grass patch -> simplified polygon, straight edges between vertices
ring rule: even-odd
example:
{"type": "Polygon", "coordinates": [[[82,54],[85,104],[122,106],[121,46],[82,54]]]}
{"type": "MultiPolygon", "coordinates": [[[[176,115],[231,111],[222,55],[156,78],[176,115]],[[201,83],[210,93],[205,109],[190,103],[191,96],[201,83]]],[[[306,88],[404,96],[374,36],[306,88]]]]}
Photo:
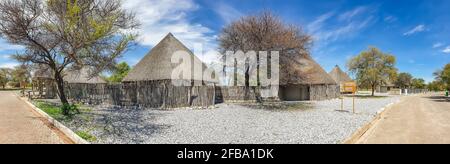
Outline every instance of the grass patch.
{"type": "Polygon", "coordinates": [[[35,101],[34,103],[36,106],[37,107],[46,113],[53,118],[60,121],[63,120],[68,120],[70,117],[63,115],[63,113],[61,109],[61,106],[52,104],[47,102],[41,101],[35,101]]]}
{"type": "Polygon", "coordinates": [[[93,142],[97,140],[97,138],[89,133],[90,132],[81,131],[77,131],[76,134],[85,140],[89,142],[93,142]]]}
{"type": "MultiPolygon", "coordinates": [[[[75,115],[77,115],[72,112],[70,115],[65,115],[63,114],[62,105],[54,104],[56,103],[51,103],[39,100],[35,101],[34,102],[35,106],[42,110],[50,116],[55,119],[59,121],[68,121],[72,120],[75,115]]],[[[86,112],[90,112],[93,111],[89,108],[81,107],[81,105],[75,104],[75,106],[81,113],[86,112]]]]}
{"type": "Polygon", "coordinates": [[[262,109],[266,110],[283,111],[299,111],[308,110],[313,108],[312,104],[304,102],[274,102],[270,103],[264,103],[246,104],[240,104],[243,106],[253,109],[262,109]]]}

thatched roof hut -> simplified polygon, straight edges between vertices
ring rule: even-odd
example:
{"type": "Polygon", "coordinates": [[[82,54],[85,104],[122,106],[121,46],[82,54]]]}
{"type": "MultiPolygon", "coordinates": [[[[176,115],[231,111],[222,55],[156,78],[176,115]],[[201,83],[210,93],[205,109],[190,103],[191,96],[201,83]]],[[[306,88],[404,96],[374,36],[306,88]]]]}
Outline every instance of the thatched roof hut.
{"type": "Polygon", "coordinates": [[[51,69],[46,66],[42,65],[38,65],[35,71],[33,72],[32,77],[32,87],[33,95],[29,95],[35,98],[44,98],[49,99],[56,98],[56,87],[54,83],[54,79],[53,72],[51,69]]]}
{"type": "Polygon", "coordinates": [[[54,77],[51,69],[44,67],[40,67],[33,73],[32,78],[33,80],[42,79],[54,79],[54,77]]]}
{"type": "Polygon", "coordinates": [[[197,57],[184,45],[176,38],[170,32],[166,37],[149,52],[129,73],[124,79],[123,82],[143,81],[164,80],[180,80],[180,77],[174,79],[172,76],[172,72],[181,65],[174,63],[172,63],[171,59],[174,54],[179,51],[187,52],[190,56],[192,61],[191,66],[185,65],[187,67],[182,70],[187,70],[191,69],[193,73],[192,80],[199,81],[203,81],[203,72],[194,71],[194,68],[203,68],[203,71],[208,67],[197,57]]]}
{"type": "Polygon", "coordinates": [[[123,87],[125,90],[124,99],[130,104],[137,104],[141,106],[152,108],[168,108],[189,107],[193,106],[200,107],[206,107],[215,104],[215,87],[213,86],[206,85],[206,83],[211,84],[215,82],[203,80],[203,71],[208,67],[184,45],[170,33],[151,50],[127,75],[122,82],[123,87]],[[191,65],[181,65],[176,63],[172,63],[172,58],[175,53],[180,51],[187,53],[191,59],[191,65]],[[191,79],[184,79],[187,77],[172,77],[172,73],[179,67],[186,67],[180,70],[192,70],[192,75],[191,79]],[[201,82],[200,85],[196,84],[193,86],[188,85],[184,86],[173,85],[173,81],[180,81],[192,83],[190,82],[201,82]],[[200,71],[194,71],[194,68],[204,68],[200,71]]]}
{"type": "Polygon", "coordinates": [[[281,69],[288,69],[286,70],[281,70],[280,77],[280,81],[279,96],[281,100],[291,101],[314,100],[323,100],[335,98],[339,96],[340,92],[339,87],[330,75],[316,62],[308,55],[301,55],[295,60],[290,60],[288,64],[284,65],[281,69]]]}
{"type": "Polygon", "coordinates": [[[301,55],[295,60],[291,60],[289,64],[287,65],[285,69],[289,69],[289,71],[281,71],[280,78],[280,83],[283,85],[307,85],[330,84],[336,84],[332,77],[330,77],[324,69],[308,55],[301,55]],[[290,72],[289,75],[284,74],[287,72],[290,72]]]}
{"type": "Polygon", "coordinates": [[[348,74],[341,70],[341,69],[337,64],[335,67],[329,74],[335,81],[339,84],[350,82],[354,82],[353,81],[348,74]]]}
{"type": "Polygon", "coordinates": [[[65,75],[64,77],[64,81],[67,83],[72,84],[106,84],[107,82],[99,76],[90,77],[91,72],[92,74],[91,69],[90,69],[86,67],[83,68],[78,70],[68,70],[65,75]]]}

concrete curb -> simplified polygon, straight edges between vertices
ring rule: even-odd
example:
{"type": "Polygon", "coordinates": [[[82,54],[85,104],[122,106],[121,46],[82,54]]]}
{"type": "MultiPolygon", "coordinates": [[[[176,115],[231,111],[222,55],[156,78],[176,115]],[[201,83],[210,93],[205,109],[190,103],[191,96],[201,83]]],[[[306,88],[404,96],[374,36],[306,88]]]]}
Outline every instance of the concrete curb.
{"type": "Polygon", "coordinates": [[[52,125],[65,135],[76,144],[90,144],[89,142],[85,140],[80,137],[70,129],[65,126],[55,119],[53,118],[43,111],[35,106],[35,105],[24,99],[20,97],[18,98],[20,99],[27,103],[32,109],[43,117],[52,125]]]}
{"type": "Polygon", "coordinates": [[[396,101],[387,105],[386,107],[380,109],[373,120],[362,127],[360,128],[347,139],[342,142],[342,144],[353,144],[357,143],[358,140],[361,139],[362,136],[366,134],[368,130],[374,126],[382,117],[387,110],[392,106],[402,101],[400,99],[396,101]]]}

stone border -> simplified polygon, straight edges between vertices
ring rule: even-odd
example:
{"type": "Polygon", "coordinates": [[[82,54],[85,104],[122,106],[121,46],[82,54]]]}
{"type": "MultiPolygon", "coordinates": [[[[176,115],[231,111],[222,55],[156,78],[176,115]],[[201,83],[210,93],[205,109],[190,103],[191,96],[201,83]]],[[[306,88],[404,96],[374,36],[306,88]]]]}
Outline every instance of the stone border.
{"type": "Polygon", "coordinates": [[[19,100],[20,99],[29,105],[35,112],[39,114],[52,125],[58,130],[61,132],[76,144],[90,144],[89,142],[85,140],[80,137],[70,129],[68,128],[58,121],[50,116],[46,113],[27,100],[24,99],[19,96],[19,100]]]}
{"type": "Polygon", "coordinates": [[[364,136],[368,131],[371,128],[379,121],[380,121],[385,112],[391,107],[395,104],[401,102],[401,99],[389,104],[385,107],[380,109],[373,120],[362,127],[360,128],[347,139],[342,142],[342,144],[354,144],[364,136]]]}

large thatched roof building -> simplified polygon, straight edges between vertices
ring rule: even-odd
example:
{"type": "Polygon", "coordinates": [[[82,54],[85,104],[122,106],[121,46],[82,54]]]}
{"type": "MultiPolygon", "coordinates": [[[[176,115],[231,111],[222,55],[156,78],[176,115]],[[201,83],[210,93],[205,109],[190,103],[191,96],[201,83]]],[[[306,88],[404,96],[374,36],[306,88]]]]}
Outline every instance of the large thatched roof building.
{"type": "Polygon", "coordinates": [[[130,90],[128,91],[126,96],[132,104],[138,104],[147,107],[170,108],[197,106],[205,106],[214,105],[215,98],[214,81],[203,81],[203,71],[208,67],[184,45],[176,38],[171,34],[169,34],[152,49],[129,73],[123,80],[123,85],[130,90]],[[172,57],[178,52],[184,52],[191,60],[191,64],[180,65],[172,62],[172,57]],[[182,70],[187,71],[191,70],[190,77],[172,76],[173,72],[177,70],[182,70]],[[189,85],[178,86],[173,83],[183,82],[189,85]],[[193,70],[196,68],[202,68],[202,70],[193,70]]]}
{"type": "Polygon", "coordinates": [[[336,83],[326,72],[323,68],[308,55],[300,55],[296,60],[292,60],[288,66],[281,67],[290,71],[285,70],[281,70],[280,77],[280,81],[279,96],[281,100],[289,101],[318,100],[322,100],[336,98],[339,96],[339,88],[336,83]],[[288,77],[285,72],[290,72],[288,77]]]}
{"type": "Polygon", "coordinates": [[[345,83],[354,82],[350,77],[348,74],[341,70],[341,69],[337,64],[335,67],[329,74],[336,82],[339,86],[340,84],[340,89],[341,93],[345,92],[344,87],[345,83]]]}

